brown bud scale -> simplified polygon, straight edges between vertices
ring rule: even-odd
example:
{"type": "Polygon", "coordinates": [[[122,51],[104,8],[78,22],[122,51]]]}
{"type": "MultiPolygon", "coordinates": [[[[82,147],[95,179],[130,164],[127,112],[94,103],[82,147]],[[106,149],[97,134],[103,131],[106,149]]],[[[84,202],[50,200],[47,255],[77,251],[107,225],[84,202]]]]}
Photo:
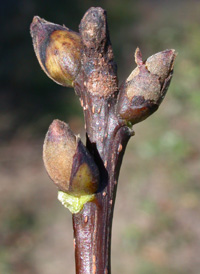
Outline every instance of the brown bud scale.
{"type": "Polygon", "coordinates": [[[43,151],[43,158],[46,169],[51,179],[52,179],[59,189],[72,195],[77,196],[92,194],[96,192],[98,188],[99,178],[99,172],[97,167],[93,159],[90,155],[86,148],[82,143],[80,139],[75,136],[67,124],[58,120],[54,120],[50,126],[45,139],[43,151]]]}
{"type": "Polygon", "coordinates": [[[43,158],[46,169],[50,177],[58,187],[61,191],[67,191],[69,188],[69,183],[71,174],[72,164],[73,164],[72,160],[74,155],[76,151],[77,145],[76,138],[75,136],[67,124],[63,122],[58,120],[54,120],[50,126],[45,139],[43,149],[43,158]]]}
{"type": "Polygon", "coordinates": [[[73,162],[73,163],[68,192],[73,193],[74,193],[75,196],[79,196],[87,194],[92,194],[96,192],[98,188],[99,178],[99,172],[97,167],[93,159],[90,155],[86,148],[79,139],[78,141],[77,148],[75,155],[74,153],[73,162]]]}
{"type": "Polygon", "coordinates": [[[146,62],[142,62],[142,56],[140,51],[137,47],[135,55],[135,60],[138,66],[133,71],[122,86],[119,94],[117,111],[122,119],[133,124],[137,123],[145,119],[157,110],[165,95],[171,79],[173,72],[173,65],[176,55],[174,50],[167,50],[156,54],[148,58],[146,62]]]}
{"type": "Polygon", "coordinates": [[[31,25],[31,35],[33,40],[33,44],[36,55],[41,66],[45,73],[53,80],[57,83],[66,86],[73,86],[73,82],[78,74],[80,69],[81,65],[80,59],[82,46],[81,39],[79,34],[66,28],[66,27],[51,23],[37,16],[35,16],[31,25]]]}

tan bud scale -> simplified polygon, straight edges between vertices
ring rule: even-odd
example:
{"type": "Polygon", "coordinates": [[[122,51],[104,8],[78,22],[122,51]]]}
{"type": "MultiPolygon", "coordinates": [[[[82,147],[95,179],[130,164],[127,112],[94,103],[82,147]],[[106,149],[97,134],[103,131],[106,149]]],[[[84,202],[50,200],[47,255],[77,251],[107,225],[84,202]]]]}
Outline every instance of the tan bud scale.
{"type": "Polygon", "coordinates": [[[175,50],[167,50],[158,53],[150,57],[144,63],[142,60],[142,56],[140,51],[137,47],[135,54],[135,59],[137,66],[129,76],[124,84],[121,88],[118,100],[118,107],[117,109],[120,116],[124,120],[133,124],[137,123],[145,119],[149,116],[156,111],[163,99],[166,93],[172,77],[173,71],[174,60],[176,56],[175,50]]]}
{"type": "Polygon", "coordinates": [[[50,126],[48,131],[44,142],[43,153],[43,158],[46,169],[51,179],[52,179],[59,189],[72,195],[77,196],[92,194],[96,192],[98,188],[99,176],[98,168],[97,167],[89,153],[79,138],[74,135],[70,128],[67,124],[63,122],[58,120],[54,120],[50,126]]]}

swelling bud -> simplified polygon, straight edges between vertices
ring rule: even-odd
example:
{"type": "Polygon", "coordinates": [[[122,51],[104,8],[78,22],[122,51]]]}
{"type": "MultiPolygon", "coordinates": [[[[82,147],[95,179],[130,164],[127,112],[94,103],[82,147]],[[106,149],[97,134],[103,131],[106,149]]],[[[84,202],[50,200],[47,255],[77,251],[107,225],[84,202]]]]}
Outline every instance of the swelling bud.
{"type": "Polygon", "coordinates": [[[47,75],[58,84],[69,87],[72,87],[75,79],[79,72],[81,64],[80,59],[82,46],[81,41],[80,35],[75,32],[70,30],[64,26],[62,26],[48,22],[36,15],[33,19],[30,29],[31,35],[32,36],[34,49],[39,62],[42,68],[47,75]]]}
{"type": "Polygon", "coordinates": [[[118,100],[117,111],[121,118],[127,122],[134,124],[140,122],[145,119],[157,110],[164,97],[166,93],[171,80],[173,74],[173,70],[174,62],[176,55],[175,50],[167,50],[163,51],[151,56],[144,63],[142,60],[142,56],[138,47],[135,53],[135,61],[137,66],[130,75],[120,89],[119,97],[118,100]]]}
{"type": "Polygon", "coordinates": [[[54,182],[58,188],[60,190],[72,196],[79,197],[86,195],[91,195],[95,193],[98,189],[99,177],[99,172],[97,167],[93,159],[79,138],[74,135],[70,128],[67,124],[63,122],[58,120],[54,120],[50,126],[45,138],[43,150],[43,158],[46,169],[50,177],[54,182]]]}

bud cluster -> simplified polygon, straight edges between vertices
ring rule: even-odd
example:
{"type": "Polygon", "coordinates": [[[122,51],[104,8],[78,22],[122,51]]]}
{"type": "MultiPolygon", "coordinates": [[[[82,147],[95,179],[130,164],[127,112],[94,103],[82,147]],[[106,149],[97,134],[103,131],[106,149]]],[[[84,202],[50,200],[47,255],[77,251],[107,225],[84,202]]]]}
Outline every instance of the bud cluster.
{"type": "MultiPolygon", "coordinates": [[[[48,22],[37,16],[34,17],[31,25],[31,33],[34,49],[39,62],[45,73],[53,80],[59,84],[70,87],[75,87],[78,95],[80,95],[81,104],[85,112],[87,128],[91,125],[91,130],[99,130],[99,143],[96,143],[96,147],[99,153],[99,147],[109,143],[115,134],[113,133],[118,126],[127,129],[127,125],[133,125],[145,119],[157,110],[163,99],[166,93],[172,77],[174,62],[176,55],[175,50],[171,49],[154,54],[145,61],[142,60],[142,55],[138,47],[134,55],[137,66],[118,90],[117,74],[111,44],[109,38],[105,11],[100,8],[92,8],[87,11],[80,24],[80,34],[62,26],[48,22]],[[104,124],[105,122],[113,124],[110,125],[104,124]],[[102,129],[99,120],[104,127],[102,129]]],[[[46,169],[50,177],[54,182],[59,190],[58,198],[72,213],[76,213],[80,211],[85,203],[92,200],[97,192],[102,187],[99,186],[101,165],[98,167],[90,153],[81,141],[79,137],[75,136],[67,124],[58,120],[54,120],[50,126],[44,142],[43,157],[46,169]]],[[[118,154],[122,149],[122,144],[119,143],[118,154]]],[[[107,159],[104,166],[107,167],[107,159]]],[[[94,144],[96,140],[92,140],[94,144]]]]}

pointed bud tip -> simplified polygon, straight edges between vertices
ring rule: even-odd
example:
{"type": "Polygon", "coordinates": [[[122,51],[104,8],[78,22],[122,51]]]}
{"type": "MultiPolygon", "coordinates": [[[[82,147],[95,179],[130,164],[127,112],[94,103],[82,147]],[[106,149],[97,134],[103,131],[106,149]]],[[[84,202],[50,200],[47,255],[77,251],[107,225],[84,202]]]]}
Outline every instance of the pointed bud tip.
{"type": "Polygon", "coordinates": [[[139,48],[138,46],[135,51],[135,61],[138,66],[141,66],[143,63],[142,58],[142,54],[140,49],[139,48]]]}
{"type": "Polygon", "coordinates": [[[55,25],[57,25],[52,23],[48,21],[47,21],[39,16],[35,15],[37,16],[34,16],[31,24],[31,27],[37,26],[41,26],[45,24],[55,25]]]}
{"type": "MultiPolygon", "coordinates": [[[[169,70],[173,70],[174,62],[177,55],[177,51],[176,53],[175,49],[168,49],[166,50],[165,50],[161,52],[160,53],[161,56],[164,63],[168,64],[169,64],[169,70]],[[167,62],[167,60],[169,60],[168,63],[167,62]]],[[[159,53],[158,54],[159,56],[159,53]]]]}
{"type": "Polygon", "coordinates": [[[173,49],[167,49],[167,50],[160,52],[157,53],[151,56],[146,60],[145,65],[149,72],[155,75],[158,75],[160,79],[161,84],[163,84],[165,80],[168,76],[173,70],[174,65],[174,61],[177,55],[176,51],[173,49]]]}
{"type": "Polygon", "coordinates": [[[37,33],[43,29],[44,32],[46,30],[43,27],[44,24],[48,22],[47,21],[43,19],[38,16],[34,16],[32,22],[30,26],[30,30],[31,36],[33,39],[37,39],[36,38],[37,33]]]}
{"type": "Polygon", "coordinates": [[[62,138],[67,138],[73,142],[76,142],[76,137],[73,133],[69,126],[69,125],[64,122],[57,119],[55,119],[51,124],[49,127],[47,135],[47,141],[53,141],[57,140],[57,141],[62,138]]]}
{"type": "Polygon", "coordinates": [[[66,127],[67,127],[67,124],[64,122],[58,119],[57,119],[53,120],[53,121],[50,126],[49,129],[51,129],[55,134],[56,135],[60,134],[62,130],[66,127]]]}
{"type": "Polygon", "coordinates": [[[40,24],[44,22],[45,20],[41,18],[38,16],[34,16],[31,24],[32,25],[40,24]]]}

